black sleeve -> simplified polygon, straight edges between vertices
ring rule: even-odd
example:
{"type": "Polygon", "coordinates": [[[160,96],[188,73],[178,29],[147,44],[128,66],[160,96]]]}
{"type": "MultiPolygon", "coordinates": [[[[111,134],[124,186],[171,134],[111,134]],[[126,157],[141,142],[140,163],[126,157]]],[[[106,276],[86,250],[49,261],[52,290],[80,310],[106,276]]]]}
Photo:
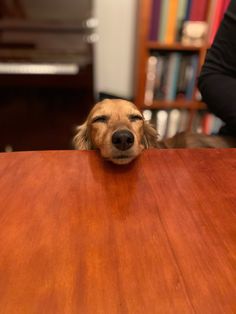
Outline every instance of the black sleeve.
{"type": "Polygon", "coordinates": [[[211,48],[207,52],[206,58],[199,77],[198,86],[203,98],[203,100],[207,105],[210,111],[212,112],[222,119],[226,124],[226,129],[228,134],[236,135],[236,0],[231,0],[230,4],[225,14],[222,22],[217,33],[211,48]]]}

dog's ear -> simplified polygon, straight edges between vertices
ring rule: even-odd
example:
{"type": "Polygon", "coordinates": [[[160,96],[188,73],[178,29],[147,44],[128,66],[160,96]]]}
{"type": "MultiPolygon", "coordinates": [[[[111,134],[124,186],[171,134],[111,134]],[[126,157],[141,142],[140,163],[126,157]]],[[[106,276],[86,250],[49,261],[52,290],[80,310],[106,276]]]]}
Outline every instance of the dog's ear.
{"type": "Polygon", "coordinates": [[[76,128],[76,132],[77,132],[74,138],[73,139],[73,143],[75,148],[79,150],[88,150],[92,149],[92,146],[91,141],[89,135],[87,121],[86,122],[76,128]]]}
{"type": "Polygon", "coordinates": [[[154,147],[152,148],[157,148],[159,147],[157,139],[158,139],[158,135],[156,129],[150,124],[146,121],[144,121],[144,132],[143,143],[145,147],[145,148],[149,148],[154,147]]]}

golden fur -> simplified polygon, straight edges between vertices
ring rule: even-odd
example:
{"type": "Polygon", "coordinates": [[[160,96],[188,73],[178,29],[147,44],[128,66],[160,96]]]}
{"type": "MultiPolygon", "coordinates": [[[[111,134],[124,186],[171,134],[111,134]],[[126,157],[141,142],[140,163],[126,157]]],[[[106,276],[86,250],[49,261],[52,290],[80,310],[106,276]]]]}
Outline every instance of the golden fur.
{"type": "Polygon", "coordinates": [[[143,115],[141,113],[133,103],[119,99],[106,99],[96,104],[89,114],[86,121],[82,125],[77,127],[77,133],[74,139],[74,145],[76,149],[85,150],[98,149],[103,157],[117,164],[127,164],[141,153],[144,148],[154,147],[158,147],[156,130],[151,125],[144,121],[143,115]],[[112,139],[113,134],[118,131],[131,132],[134,139],[132,146],[124,150],[117,149],[117,147],[113,144],[112,139]]]}
{"type": "Polygon", "coordinates": [[[98,149],[103,157],[117,164],[127,164],[139,155],[145,149],[150,147],[159,148],[223,148],[236,147],[236,139],[232,137],[213,136],[183,132],[176,134],[174,137],[160,141],[158,139],[156,130],[148,123],[144,119],[142,114],[133,103],[119,99],[106,99],[96,104],[89,114],[86,121],[81,125],[77,127],[77,133],[73,140],[75,148],[81,150],[98,149]],[[114,140],[114,135],[121,132],[128,133],[132,138],[132,143],[126,145],[129,147],[118,147],[114,140]]]}

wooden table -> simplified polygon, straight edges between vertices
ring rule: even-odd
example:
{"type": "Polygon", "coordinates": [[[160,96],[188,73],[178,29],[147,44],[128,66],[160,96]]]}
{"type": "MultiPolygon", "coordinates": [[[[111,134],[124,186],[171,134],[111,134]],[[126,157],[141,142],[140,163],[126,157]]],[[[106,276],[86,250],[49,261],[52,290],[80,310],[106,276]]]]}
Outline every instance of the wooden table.
{"type": "Polygon", "coordinates": [[[236,150],[215,150],[146,150],[139,159],[127,166],[115,166],[102,160],[96,152],[62,151],[11,153],[0,154],[0,313],[9,314],[30,314],[34,313],[67,314],[126,313],[137,314],[200,313],[198,314],[236,313],[236,150]]]}

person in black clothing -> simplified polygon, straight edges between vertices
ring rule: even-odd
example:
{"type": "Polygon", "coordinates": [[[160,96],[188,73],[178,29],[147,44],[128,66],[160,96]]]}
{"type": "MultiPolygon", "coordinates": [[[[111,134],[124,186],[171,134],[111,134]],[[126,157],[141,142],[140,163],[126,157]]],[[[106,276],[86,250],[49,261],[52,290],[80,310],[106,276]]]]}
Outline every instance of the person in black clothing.
{"type": "Polygon", "coordinates": [[[211,48],[208,50],[205,61],[200,74],[198,85],[200,91],[202,95],[203,100],[207,105],[210,111],[223,120],[225,124],[221,129],[219,133],[222,135],[236,136],[236,0],[231,0],[231,1],[222,21],[211,48]]]}

